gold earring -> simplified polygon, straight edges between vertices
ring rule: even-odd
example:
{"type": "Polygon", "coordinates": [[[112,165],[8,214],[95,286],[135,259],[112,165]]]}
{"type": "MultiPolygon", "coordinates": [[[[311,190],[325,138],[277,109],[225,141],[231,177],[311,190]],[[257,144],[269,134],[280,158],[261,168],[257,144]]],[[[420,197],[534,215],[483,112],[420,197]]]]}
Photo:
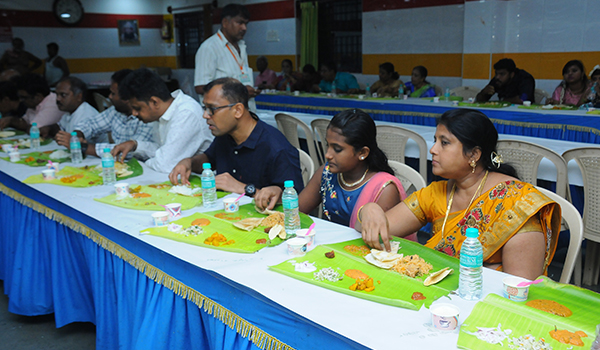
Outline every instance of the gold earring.
{"type": "Polygon", "coordinates": [[[469,163],[469,164],[472,168],[472,173],[474,173],[477,165],[476,161],[472,159],[469,163]]]}

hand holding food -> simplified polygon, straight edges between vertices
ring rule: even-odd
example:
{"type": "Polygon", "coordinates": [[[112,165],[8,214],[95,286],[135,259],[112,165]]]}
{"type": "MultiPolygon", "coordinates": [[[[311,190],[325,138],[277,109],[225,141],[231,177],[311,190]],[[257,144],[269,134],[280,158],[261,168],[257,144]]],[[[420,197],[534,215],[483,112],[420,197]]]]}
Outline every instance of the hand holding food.
{"type": "Polygon", "coordinates": [[[261,210],[265,209],[273,209],[281,197],[282,191],[280,187],[276,186],[269,186],[258,190],[255,196],[255,203],[257,207],[261,210]]]}
{"type": "Polygon", "coordinates": [[[112,150],[111,153],[117,161],[123,163],[126,157],[129,152],[135,151],[137,145],[136,141],[130,140],[125,142],[124,142],[115,146],[112,150]]]}
{"type": "Polygon", "coordinates": [[[362,229],[361,231],[364,242],[371,247],[381,250],[383,250],[379,240],[379,236],[384,242],[385,250],[389,252],[391,250],[388,223],[386,216],[382,208],[375,203],[369,203],[362,207],[359,213],[359,218],[362,222],[362,229]]]}
{"type": "Polygon", "coordinates": [[[192,162],[192,158],[185,158],[178,163],[173,169],[169,175],[169,179],[173,185],[178,185],[180,180],[182,185],[189,185],[189,178],[191,174],[192,162]]]}

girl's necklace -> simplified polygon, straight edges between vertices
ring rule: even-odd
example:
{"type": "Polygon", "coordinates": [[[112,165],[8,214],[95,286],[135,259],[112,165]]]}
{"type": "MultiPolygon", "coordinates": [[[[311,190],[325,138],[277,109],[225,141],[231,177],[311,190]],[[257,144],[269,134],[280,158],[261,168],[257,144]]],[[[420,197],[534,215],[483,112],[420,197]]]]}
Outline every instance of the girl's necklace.
{"type": "Polygon", "coordinates": [[[368,166],[362,177],[357,181],[353,183],[348,183],[344,180],[343,173],[339,173],[338,176],[340,180],[341,183],[348,188],[353,187],[361,183],[365,178],[368,172],[369,169],[368,166]]]}
{"type": "MultiPolygon", "coordinates": [[[[450,196],[442,227],[441,236],[441,241],[445,240],[444,239],[444,231],[445,227],[453,201],[453,197],[456,189],[456,183],[454,183],[450,196]]],[[[486,181],[489,171],[486,171],[486,172],[477,189],[472,197],[470,202],[462,216],[464,217],[464,216],[467,212],[472,204],[475,198],[476,198],[482,193],[480,193],[486,181]]]]}

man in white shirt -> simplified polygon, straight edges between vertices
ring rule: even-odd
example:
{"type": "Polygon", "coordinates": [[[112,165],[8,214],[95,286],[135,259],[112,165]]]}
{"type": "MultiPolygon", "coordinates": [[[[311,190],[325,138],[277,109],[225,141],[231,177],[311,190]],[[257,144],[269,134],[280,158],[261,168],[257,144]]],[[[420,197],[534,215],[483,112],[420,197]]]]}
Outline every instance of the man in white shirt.
{"type": "MultiPolygon", "coordinates": [[[[87,86],[83,81],[76,77],[70,76],[59,81],[56,88],[56,103],[59,110],[66,112],[58,123],[40,128],[40,135],[44,138],[48,137],[53,137],[61,130],[69,134],[74,131],[78,124],[86,123],[93,118],[94,118],[100,113],[86,101],[87,91],[87,86]]],[[[108,142],[108,134],[103,134],[89,141],[95,143],[104,142],[108,142]]]]}
{"type": "Polygon", "coordinates": [[[200,96],[204,96],[204,86],[210,82],[218,78],[229,77],[237,79],[245,85],[248,91],[250,97],[249,106],[251,110],[256,111],[255,103],[253,98],[261,92],[253,88],[254,84],[252,69],[249,68],[245,42],[243,38],[246,32],[250,16],[248,11],[244,6],[237,4],[229,4],[223,8],[221,16],[221,27],[219,31],[203,42],[196,54],[195,61],[195,90],[200,96]]]}
{"type": "Polygon", "coordinates": [[[179,161],[205,151],[209,146],[214,138],[202,116],[203,110],[199,103],[179,90],[170,93],[166,85],[158,75],[146,69],[138,69],[126,76],[119,86],[119,94],[121,99],[129,101],[134,116],[146,123],[158,121],[154,129],[152,141],[130,140],[115,146],[111,152],[116,160],[123,161],[129,152],[133,152],[134,156],[146,159],[146,165],[158,172],[169,173],[179,161]]]}

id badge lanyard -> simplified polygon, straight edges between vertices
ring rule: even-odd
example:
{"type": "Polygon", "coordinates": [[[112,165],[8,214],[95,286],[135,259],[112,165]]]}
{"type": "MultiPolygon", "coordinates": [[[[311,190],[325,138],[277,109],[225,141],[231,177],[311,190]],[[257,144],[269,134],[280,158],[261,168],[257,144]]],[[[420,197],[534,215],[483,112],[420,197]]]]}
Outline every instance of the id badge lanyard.
{"type": "MultiPolygon", "coordinates": [[[[240,82],[245,85],[250,85],[253,83],[252,82],[249,75],[245,72],[244,71],[243,62],[239,63],[241,62],[237,59],[237,57],[229,45],[229,41],[228,43],[227,41],[226,46],[233,57],[240,70],[240,82]]],[[[217,34],[222,41],[223,39],[219,33],[217,33],[217,34]]]]}

